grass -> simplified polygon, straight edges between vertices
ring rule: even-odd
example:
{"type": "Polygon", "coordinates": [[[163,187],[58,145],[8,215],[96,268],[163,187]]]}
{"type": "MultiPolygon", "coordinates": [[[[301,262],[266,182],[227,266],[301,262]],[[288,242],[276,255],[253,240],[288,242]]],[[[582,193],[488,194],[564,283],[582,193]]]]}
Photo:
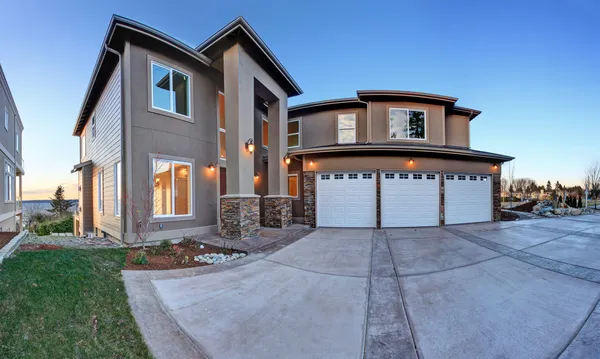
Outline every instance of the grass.
{"type": "Polygon", "coordinates": [[[120,271],[124,264],[127,253],[126,249],[64,249],[53,251],[20,252],[17,256],[5,261],[0,268],[0,358],[151,358],[130,310],[120,271]]]}

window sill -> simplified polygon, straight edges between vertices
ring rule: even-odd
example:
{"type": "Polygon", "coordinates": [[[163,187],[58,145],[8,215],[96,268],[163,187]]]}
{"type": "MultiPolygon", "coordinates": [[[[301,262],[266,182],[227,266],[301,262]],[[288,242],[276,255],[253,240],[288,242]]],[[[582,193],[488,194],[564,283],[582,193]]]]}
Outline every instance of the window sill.
{"type": "Polygon", "coordinates": [[[3,203],[8,204],[13,204],[16,202],[14,201],[10,200],[12,201],[6,201],[3,203]]]}
{"type": "Polygon", "coordinates": [[[159,223],[174,222],[187,221],[196,220],[195,215],[180,215],[178,216],[171,216],[157,217],[153,217],[150,221],[150,223],[159,223]]]}
{"type": "Polygon", "coordinates": [[[194,123],[193,117],[189,117],[172,112],[165,110],[160,109],[153,107],[150,105],[148,109],[149,112],[179,120],[186,121],[184,122],[194,123]]]}

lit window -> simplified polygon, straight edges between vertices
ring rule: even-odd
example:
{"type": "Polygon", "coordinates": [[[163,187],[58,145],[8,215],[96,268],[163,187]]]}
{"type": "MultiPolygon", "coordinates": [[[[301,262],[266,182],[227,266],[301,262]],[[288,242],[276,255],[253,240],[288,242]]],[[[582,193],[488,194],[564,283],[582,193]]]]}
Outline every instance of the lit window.
{"type": "Polygon", "coordinates": [[[337,143],[341,144],[350,143],[356,143],[356,113],[350,113],[348,114],[337,114],[337,131],[338,129],[337,143]]]}
{"type": "Polygon", "coordinates": [[[114,183],[115,203],[115,207],[114,212],[116,217],[121,215],[121,162],[117,162],[114,166],[114,183]]]}
{"type": "Polygon", "coordinates": [[[182,72],[165,65],[152,61],[151,65],[152,99],[152,107],[158,109],[170,112],[184,116],[190,117],[191,108],[190,87],[190,76],[182,72]]]}
{"type": "Polygon", "coordinates": [[[269,130],[268,123],[268,119],[266,116],[262,115],[261,114],[262,122],[262,145],[264,148],[268,148],[268,134],[269,130]]]}
{"type": "Polygon", "coordinates": [[[14,167],[7,162],[5,162],[4,182],[4,186],[5,202],[9,202],[14,201],[14,167]]]}
{"type": "Polygon", "coordinates": [[[289,175],[288,176],[288,194],[293,198],[298,198],[299,196],[298,185],[298,175],[296,174],[291,174],[289,175]]]}
{"type": "Polygon", "coordinates": [[[343,179],[344,177],[344,175],[342,174],[334,174],[334,179],[343,179]]]}
{"type": "Polygon", "coordinates": [[[389,139],[426,139],[426,116],[425,111],[419,110],[414,110],[398,108],[389,108],[389,139]]]}
{"type": "Polygon", "coordinates": [[[288,121],[288,148],[292,148],[301,146],[300,145],[300,119],[293,119],[288,121]]]}
{"type": "Polygon", "coordinates": [[[226,136],[225,113],[225,95],[222,93],[220,91],[218,95],[219,99],[219,143],[220,147],[219,152],[220,158],[226,160],[226,136]]]}
{"type": "Polygon", "coordinates": [[[96,114],[92,115],[91,125],[92,137],[93,138],[97,137],[96,136],[96,120],[95,115],[96,114]]]}
{"type": "Polygon", "coordinates": [[[413,174],[413,179],[420,179],[418,180],[422,179],[422,174],[413,174]]]}
{"type": "Polygon", "coordinates": [[[5,106],[5,120],[4,125],[6,130],[8,131],[9,121],[9,115],[8,110],[5,106]]]}
{"type": "Polygon", "coordinates": [[[192,205],[193,201],[192,196],[193,171],[191,162],[157,159],[153,159],[153,172],[154,192],[153,199],[154,217],[162,217],[187,216],[192,215],[192,205]]]}
{"type": "Polygon", "coordinates": [[[103,211],[103,172],[102,170],[98,172],[97,177],[97,197],[98,211],[102,213],[103,211]]]}

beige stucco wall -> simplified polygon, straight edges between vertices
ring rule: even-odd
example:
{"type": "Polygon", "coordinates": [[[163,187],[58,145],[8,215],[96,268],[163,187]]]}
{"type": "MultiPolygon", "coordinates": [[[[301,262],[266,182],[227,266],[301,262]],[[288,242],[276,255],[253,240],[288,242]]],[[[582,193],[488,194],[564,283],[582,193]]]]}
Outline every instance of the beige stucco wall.
{"type": "Polygon", "coordinates": [[[448,145],[455,146],[470,147],[470,122],[467,116],[452,115],[448,115],[445,120],[446,128],[446,144],[448,145]]]}
{"type": "Polygon", "coordinates": [[[372,120],[372,143],[425,143],[437,145],[444,145],[445,110],[443,106],[417,103],[411,102],[371,102],[372,120]],[[426,110],[426,140],[393,140],[389,139],[389,125],[388,123],[389,113],[388,109],[391,107],[426,110]]]}
{"type": "Polygon", "coordinates": [[[357,142],[362,143],[367,142],[367,110],[364,108],[333,110],[313,113],[301,116],[293,116],[293,118],[301,117],[302,131],[301,148],[306,148],[336,144],[337,140],[337,126],[336,124],[337,114],[352,113],[357,113],[357,142]]]}
{"type": "Polygon", "coordinates": [[[166,219],[156,222],[157,232],[152,239],[179,238],[185,233],[189,234],[216,230],[217,218],[217,181],[218,171],[211,172],[207,167],[209,162],[218,163],[217,138],[217,88],[214,78],[218,77],[214,70],[191,60],[173,55],[166,51],[160,53],[132,44],[130,56],[131,80],[131,141],[132,153],[131,166],[134,198],[138,198],[143,183],[149,183],[151,172],[149,157],[151,153],[195,160],[195,166],[193,176],[193,219],[171,221],[166,219]],[[173,65],[192,76],[192,115],[191,122],[148,110],[148,55],[173,65]]]}

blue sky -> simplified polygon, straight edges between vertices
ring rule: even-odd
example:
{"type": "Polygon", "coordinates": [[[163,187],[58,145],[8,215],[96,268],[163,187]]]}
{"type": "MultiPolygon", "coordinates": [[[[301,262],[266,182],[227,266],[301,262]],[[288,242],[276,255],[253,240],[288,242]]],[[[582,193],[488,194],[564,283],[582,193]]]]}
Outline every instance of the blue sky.
{"type": "Polygon", "coordinates": [[[71,134],[101,43],[113,12],[156,28],[194,47],[238,15],[244,16],[268,45],[304,90],[304,95],[289,100],[291,104],[355,95],[356,89],[396,89],[427,92],[459,97],[459,105],[480,109],[483,113],[471,123],[471,147],[516,156],[515,175],[531,177],[541,183],[559,181],[564,184],[579,184],[585,168],[591,160],[600,159],[600,117],[597,110],[600,99],[600,8],[592,1],[504,1],[500,2],[466,1],[451,5],[446,1],[392,1],[388,3],[339,1],[264,2],[196,1],[183,2],[143,1],[61,2],[0,0],[0,58],[25,126],[23,140],[26,175],[23,180],[26,198],[47,198],[58,183],[65,185],[72,196],[76,196],[76,176],[69,171],[78,160],[78,142],[71,134]]]}

